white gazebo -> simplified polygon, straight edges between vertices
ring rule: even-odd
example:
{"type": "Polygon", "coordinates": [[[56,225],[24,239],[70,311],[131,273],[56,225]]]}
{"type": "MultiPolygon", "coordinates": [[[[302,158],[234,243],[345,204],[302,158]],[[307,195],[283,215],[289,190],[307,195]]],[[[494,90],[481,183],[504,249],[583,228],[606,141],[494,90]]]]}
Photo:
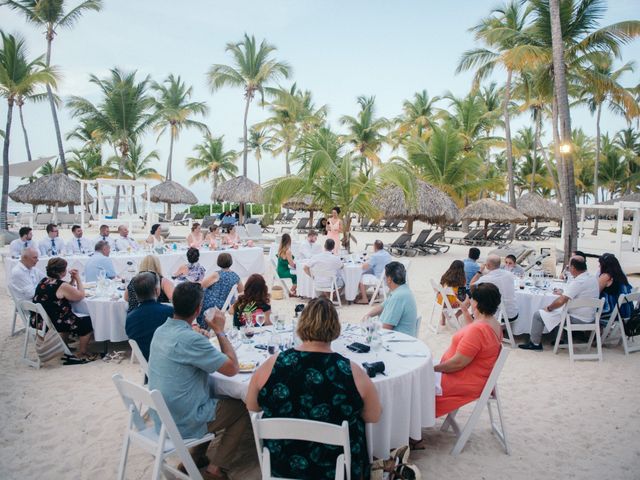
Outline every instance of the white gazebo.
{"type": "MultiPolygon", "coordinates": [[[[98,223],[113,226],[124,224],[132,231],[134,227],[142,227],[144,223],[150,225],[152,221],[152,212],[149,191],[152,185],[152,181],[143,179],[135,180],[113,179],[100,178],[93,180],[81,180],[82,187],[91,186],[97,191],[97,207],[94,221],[98,223]],[[107,200],[115,200],[115,191],[120,186],[119,210],[117,219],[112,218],[111,208],[107,204],[107,200]],[[146,220],[142,220],[140,212],[134,213],[134,199],[140,200],[140,206],[145,205],[144,212],[146,220]],[[142,197],[142,193],[146,193],[146,200],[142,197]],[[136,192],[136,188],[141,189],[136,192]]],[[[84,202],[84,195],[81,195],[81,224],[84,228],[86,214],[84,202]]]]}

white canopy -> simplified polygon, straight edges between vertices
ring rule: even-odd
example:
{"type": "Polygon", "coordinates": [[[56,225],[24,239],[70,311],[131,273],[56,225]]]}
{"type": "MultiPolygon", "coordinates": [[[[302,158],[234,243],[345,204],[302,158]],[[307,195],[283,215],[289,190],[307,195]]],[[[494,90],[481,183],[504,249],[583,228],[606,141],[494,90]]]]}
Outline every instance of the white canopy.
{"type": "MultiPolygon", "coordinates": [[[[42,157],[35,159],[31,161],[15,163],[9,165],[9,176],[16,177],[29,177],[37,170],[45,164],[51,160],[55,158],[55,156],[51,156],[47,157],[42,157]]],[[[2,171],[0,168],[0,178],[2,175],[2,171]]]]}

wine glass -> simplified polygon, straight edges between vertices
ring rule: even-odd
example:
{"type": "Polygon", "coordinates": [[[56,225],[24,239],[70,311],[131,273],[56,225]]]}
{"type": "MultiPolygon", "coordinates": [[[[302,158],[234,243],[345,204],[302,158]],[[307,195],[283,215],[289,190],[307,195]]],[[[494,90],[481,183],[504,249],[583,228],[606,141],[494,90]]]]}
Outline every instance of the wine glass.
{"type": "Polygon", "coordinates": [[[375,353],[376,361],[378,361],[378,355],[379,353],[382,348],[382,338],[379,331],[380,330],[376,331],[372,334],[370,344],[371,350],[375,353]]]}
{"type": "Polygon", "coordinates": [[[255,322],[260,329],[264,324],[265,320],[265,314],[263,313],[257,313],[255,317],[255,322]]]}

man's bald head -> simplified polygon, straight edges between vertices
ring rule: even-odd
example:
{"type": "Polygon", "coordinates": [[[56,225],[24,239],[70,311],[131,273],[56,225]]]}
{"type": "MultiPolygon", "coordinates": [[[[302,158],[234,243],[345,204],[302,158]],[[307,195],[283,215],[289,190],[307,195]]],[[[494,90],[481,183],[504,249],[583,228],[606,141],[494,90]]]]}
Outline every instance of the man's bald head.
{"type": "Polygon", "coordinates": [[[39,256],[38,251],[32,247],[28,247],[23,250],[21,254],[21,261],[27,268],[31,269],[37,264],[39,256]]]}
{"type": "Polygon", "coordinates": [[[495,254],[490,254],[487,258],[485,264],[488,270],[495,270],[500,268],[501,262],[501,257],[495,254]]]}
{"type": "Polygon", "coordinates": [[[587,270],[587,266],[585,257],[579,255],[575,255],[571,257],[570,262],[570,266],[574,268],[576,271],[581,273],[586,271],[587,270]]]}

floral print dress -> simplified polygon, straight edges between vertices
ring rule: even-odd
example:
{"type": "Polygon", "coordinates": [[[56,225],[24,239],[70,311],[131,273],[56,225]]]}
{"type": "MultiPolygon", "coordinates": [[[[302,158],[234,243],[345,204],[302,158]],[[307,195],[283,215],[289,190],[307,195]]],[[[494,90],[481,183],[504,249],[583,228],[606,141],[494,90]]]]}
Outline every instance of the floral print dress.
{"type": "MultiPolygon", "coordinates": [[[[81,336],[87,335],[93,331],[90,317],[79,317],[73,313],[71,304],[67,298],[59,299],[56,294],[60,286],[65,282],[60,279],[54,279],[46,277],[38,283],[32,302],[41,304],[58,332],[74,332],[81,336]]],[[[42,320],[39,315],[33,314],[31,320],[32,327],[37,328],[41,328],[42,320]]]]}
{"type": "MultiPolygon", "coordinates": [[[[355,384],[349,360],[338,353],[306,352],[289,349],[279,355],[267,382],[258,394],[258,402],[263,412],[263,418],[298,418],[324,422],[340,425],[345,419],[349,425],[352,460],[351,479],[369,478],[370,471],[366,444],[365,425],[361,415],[364,404],[355,384]]],[[[292,440],[265,440],[264,445],[270,450],[272,475],[276,477],[308,479],[334,479],[336,459],[342,452],[342,447],[292,440]]]]}

